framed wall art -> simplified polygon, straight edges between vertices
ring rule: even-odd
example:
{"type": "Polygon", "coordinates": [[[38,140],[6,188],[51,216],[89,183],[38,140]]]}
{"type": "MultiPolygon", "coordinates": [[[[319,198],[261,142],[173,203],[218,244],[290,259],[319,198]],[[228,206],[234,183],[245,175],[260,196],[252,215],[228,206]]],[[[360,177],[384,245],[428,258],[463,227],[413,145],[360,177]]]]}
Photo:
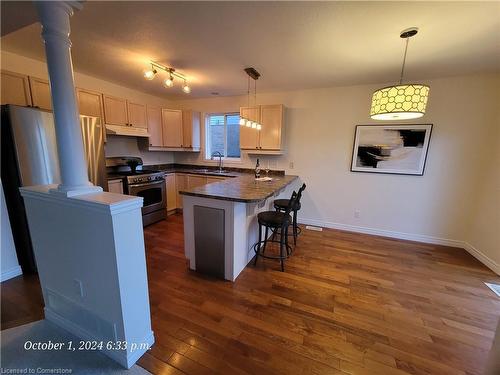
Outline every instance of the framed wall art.
{"type": "Polygon", "coordinates": [[[433,124],[419,124],[417,125],[357,125],[355,134],[351,167],[351,171],[356,172],[380,173],[393,174],[416,175],[422,176],[424,172],[427,155],[433,124]]]}

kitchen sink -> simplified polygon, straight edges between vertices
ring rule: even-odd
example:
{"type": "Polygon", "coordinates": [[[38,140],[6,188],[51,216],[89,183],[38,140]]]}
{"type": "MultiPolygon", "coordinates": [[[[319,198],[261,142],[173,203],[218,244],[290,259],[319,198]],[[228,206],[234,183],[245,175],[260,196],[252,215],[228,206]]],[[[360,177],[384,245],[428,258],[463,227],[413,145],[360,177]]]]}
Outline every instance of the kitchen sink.
{"type": "Polygon", "coordinates": [[[192,172],[198,173],[202,173],[217,174],[226,174],[230,173],[230,171],[224,170],[220,171],[217,169],[218,170],[212,169],[197,169],[192,172]]]}

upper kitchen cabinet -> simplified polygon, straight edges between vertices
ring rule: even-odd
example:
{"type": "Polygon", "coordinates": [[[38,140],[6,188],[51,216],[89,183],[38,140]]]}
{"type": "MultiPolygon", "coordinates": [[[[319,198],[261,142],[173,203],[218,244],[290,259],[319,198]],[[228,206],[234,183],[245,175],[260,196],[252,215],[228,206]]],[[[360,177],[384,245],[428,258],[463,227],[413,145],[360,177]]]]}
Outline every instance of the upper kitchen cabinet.
{"type": "MultiPolygon", "coordinates": [[[[103,111],[102,96],[100,93],[88,90],[77,88],[76,91],[79,110],[80,115],[90,116],[95,117],[99,117],[101,120],[101,124],[104,124],[103,111]]],[[[106,131],[105,126],[102,126],[104,142],[108,141],[106,140],[106,131]]]]}
{"type": "Polygon", "coordinates": [[[260,123],[262,127],[260,131],[243,125],[240,130],[240,148],[247,151],[250,154],[281,154],[285,151],[284,138],[284,106],[280,104],[275,105],[264,105],[253,107],[242,107],[240,110],[240,116],[260,123]]]}
{"type": "Polygon", "coordinates": [[[133,103],[127,100],[128,116],[128,120],[129,126],[137,127],[142,128],[147,128],[146,106],[142,104],[133,103]]]}
{"type": "Polygon", "coordinates": [[[41,79],[30,76],[29,81],[31,93],[32,102],[32,106],[47,110],[52,110],[51,94],[50,89],[49,80],[41,79]]]}
{"type": "Polygon", "coordinates": [[[183,136],[182,147],[187,148],[193,150],[200,150],[200,125],[201,113],[196,111],[188,110],[182,111],[183,132],[183,136]]]}
{"type": "Polygon", "coordinates": [[[104,109],[104,113],[105,123],[108,125],[129,126],[128,118],[127,103],[126,99],[119,98],[113,97],[107,95],[103,95],[104,109]]]}
{"type": "Polygon", "coordinates": [[[97,117],[101,118],[102,121],[104,121],[103,116],[103,112],[102,97],[100,93],[88,90],[77,88],[77,96],[79,107],[79,112],[81,115],[97,117]]]}
{"type": "Polygon", "coordinates": [[[260,121],[262,128],[259,133],[259,149],[266,150],[278,151],[283,149],[282,144],[283,139],[282,134],[284,119],[284,109],[283,105],[261,105],[261,116],[260,121]]]}
{"type": "Polygon", "coordinates": [[[1,70],[1,104],[10,104],[22,106],[31,106],[31,97],[28,76],[12,72],[1,70]]]}
{"type": "Polygon", "coordinates": [[[130,136],[149,137],[147,119],[146,106],[142,104],[134,103],[122,98],[113,97],[107,95],[103,95],[104,111],[104,116],[107,132],[111,134],[123,135],[130,136]]]}
{"type": "Polygon", "coordinates": [[[163,147],[163,142],[162,119],[162,112],[161,108],[157,107],[149,106],[148,104],[147,109],[147,119],[148,131],[150,135],[149,138],[149,146],[154,147],[163,147]]]}
{"type": "Polygon", "coordinates": [[[179,148],[183,148],[183,133],[182,110],[162,109],[162,120],[163,142],[163,147],[179,148]]]}
{"type": "MultiPolygon", "coordinates": [[[[240,148],[244,150],[254,150],[258,149],[258,132],[250,127],[242,126],[240,129],[240,148]]],[[[256,106],[257,107],[240,107],[240,117],[253,121],[260,122],[260,107],[256,106]]]]}

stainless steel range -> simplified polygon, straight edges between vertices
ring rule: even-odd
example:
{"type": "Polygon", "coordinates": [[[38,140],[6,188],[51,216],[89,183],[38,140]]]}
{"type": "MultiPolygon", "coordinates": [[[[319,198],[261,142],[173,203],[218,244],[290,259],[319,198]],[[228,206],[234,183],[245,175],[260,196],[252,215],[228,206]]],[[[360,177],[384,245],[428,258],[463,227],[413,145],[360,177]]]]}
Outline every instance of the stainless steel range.
{"type": "Polygon", "coordinates": [[[122,157],[120,158],[108,158],[106,162],[108,166],[118,167],[118,170],[112,172],[114,174],[124,176],[124,192],[129,195],[142,197],[144,202],[142,207],[143,225],[146,226],[155,222],[166,219],[166,186],[163,172],[154,170],[143,169],[137,169],[137,166],[142,166],[142,159],[133,157],[122,157]],[[127,170],[123,170],[123,164],[128,166],[127,170]]]}

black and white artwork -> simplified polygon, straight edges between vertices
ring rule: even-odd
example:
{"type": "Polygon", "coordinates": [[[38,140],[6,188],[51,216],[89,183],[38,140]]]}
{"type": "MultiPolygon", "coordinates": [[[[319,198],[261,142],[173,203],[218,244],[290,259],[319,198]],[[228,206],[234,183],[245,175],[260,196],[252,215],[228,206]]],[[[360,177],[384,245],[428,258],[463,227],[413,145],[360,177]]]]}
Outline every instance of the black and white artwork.
{"type": "Polygon", "coordinates": [[[356,126],[351,171],[356,172],[387,173],[392,174],[423,175],[432,128],[432,124],[425,124],[423,125],[393,125],[389,126],[381,125],[360,125],[356,126]]]}

